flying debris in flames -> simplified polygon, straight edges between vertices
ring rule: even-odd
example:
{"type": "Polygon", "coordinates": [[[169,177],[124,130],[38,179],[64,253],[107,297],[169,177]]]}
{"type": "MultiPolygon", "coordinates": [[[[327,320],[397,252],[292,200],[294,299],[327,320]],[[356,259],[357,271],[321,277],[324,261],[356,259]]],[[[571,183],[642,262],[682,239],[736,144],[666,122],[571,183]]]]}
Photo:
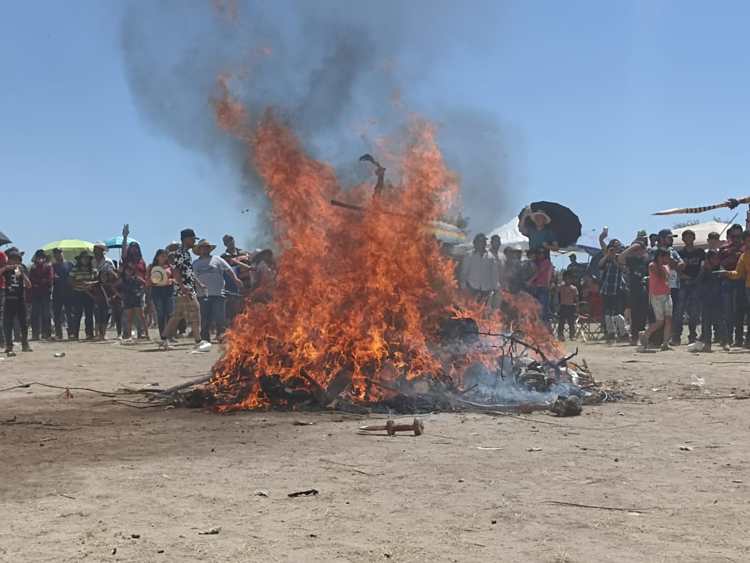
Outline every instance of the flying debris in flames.
{"type": "Polygon", "coordinates": [[[260,302],[250,299],[228,333],[225,354],[215,366],[210,388],[221,404],[220,410],[247,409],[269,406],[276,391],[322,394],[325,398],[340,396],[355,404],[369,404],[393,398],[404,387],[439,386],[456,391],[462,390],[466,371],[479,365],[493,374],[499,370],[498,347],[480,343],[445,346],[446,326],[457,323],[474,332],[507,329],[519,330],[527,341],[551,358],[561,357],[553,337],[540,321],[534,300],[507,296],[506,314],[469,300],[457,288],[452,260],[442,254],[427,226],[447,213],[460,189],[455,175],[447,168],[436,142],[434,126],[425,121],[412,121],[404,148],[388,168],[398,170],[399,181],[376,198],[369,186],[344,189],[339,183],[332,167],[309,156],[291,129],[269,110],[253,126],[241,104],[231,96],[226,77],[221,77],[214,106],[218,126],[247,144],[248,160],[263,180],[270,202],[278,254],[278,272],[270,301],[260,302]],[[364,212],[354,212],[330,205],[333,198],[364,208],[364,212]]]}

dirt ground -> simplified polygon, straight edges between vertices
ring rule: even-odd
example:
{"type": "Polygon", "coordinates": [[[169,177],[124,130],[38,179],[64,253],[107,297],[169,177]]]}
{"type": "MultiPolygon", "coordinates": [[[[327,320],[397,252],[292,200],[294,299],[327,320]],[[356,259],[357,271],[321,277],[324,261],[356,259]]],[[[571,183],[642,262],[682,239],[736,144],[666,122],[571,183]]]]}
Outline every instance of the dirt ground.
{"type": "MultiPolygon", "coordinates": [[[[132,409],[92,393],[35,387],[0,392],[0,559],[4,561],[506,561],[750,561],[750,467],[750,400],[735,399],[750,393],[750,354],[741,352],[690,355],[685,350],[639,355],[630,347],[589,344],[580,350],[599,380],[617,380],[636,395],[634,400],[586,408],[582,417],[557,418],[545,413],[500,418],[479,414],[441,414],[424,416],[426,434],[420,437],[358,436],[361,417],[331,413],[246,413],[219,415],[195,409],[132,409]],[[289,498],[287,493],[315,488],[319,495],[289,498]]],[[[37,344],[33,353],[0,361],[0,389],[25,381],[110,390],[154,384],[169,386],[207,372],[220,351],[191,355],[187,348],[152,354],[149,346],[123,347],[113,343],[37,344]]]]}

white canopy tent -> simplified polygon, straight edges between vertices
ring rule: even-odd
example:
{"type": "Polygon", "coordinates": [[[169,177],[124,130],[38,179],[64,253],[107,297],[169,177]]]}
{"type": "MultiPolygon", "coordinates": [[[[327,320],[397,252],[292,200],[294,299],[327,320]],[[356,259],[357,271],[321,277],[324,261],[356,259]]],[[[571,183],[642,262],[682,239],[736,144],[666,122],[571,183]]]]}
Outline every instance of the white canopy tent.
{"type": "Polygon", "coordinates": [[[725,239],[725,232],[732,224],[715,221],[709,221],[707,222],[688,226],[675,229],[671,229],[674,235],[674,246],[679,247],[683,246],[681,235],[686,230],[690,230],[694,231],[696,235],[695,246],[705,249],[708,245],[707,241],[709,233],[716,232],[720,234],[722,239],[725,239]]]}
{"type": "MultiPolygon", "coordinates": [[[[502,247],[510,247],[524,250],[528,249],[528,238],[521,233],[518,227],[518,217],[513,217],[512,219],[491,231],[487,236],[490,238],[495,235],[499,235],[502,243],[502,247]]],[[[588,235],[584,231],[576,246],[565,250],[579,251],[588,253],[599,250],[599,246],[598,242],[588,235]]]]}

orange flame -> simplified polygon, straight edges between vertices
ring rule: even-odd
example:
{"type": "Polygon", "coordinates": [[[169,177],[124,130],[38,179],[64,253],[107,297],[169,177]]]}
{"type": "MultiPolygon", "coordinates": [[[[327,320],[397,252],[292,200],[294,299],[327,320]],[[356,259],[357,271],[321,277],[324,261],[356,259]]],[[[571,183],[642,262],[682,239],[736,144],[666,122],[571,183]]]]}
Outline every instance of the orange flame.
{"type": "MultiPolygon", "coordinates": [[[[257,377],[275,374],[284,382],[306,375],[324,388],[341,373],[349,377],[352,399],[371,402],[387,395],[397,379],[410,380],[428,375],[453,377],[458,383],[464,366],[478,359],[492,365],[496,360],[489,355],[448,362],[434,351],[441,320],[460,313],[485,322],[496,331],[502,322],[499,312],[466,301],[457,289],[452,260],[442,255],[426,225],[447,212],[458,191],[456,176],[448,170],[436,143],[434,126],[416,119],[409,128],[408,143],[399,156],[391,154],[400,171],[401,182],[375,199],[365,185],[343,192],[331,167],[308,156],[295,136],[270,110],[250,132],[246,112],[231,98],[225,79],[220,79],[221,98],[213,101],[218,125],[249,144],[249,157],[264,182],[271,205],[276,240],[279,249],[278,272],[270,301],[260,303],[250,299],[228,334],[224,357],[215,366],[212,384],[221,395],[234,397],[232,404],[221,408],[257,408],[265,403],[257,377]],[[344,199],[365,207],[364,213],[331,206],[331,198],[344,199]]],[[[542,342],[552,341],[532,308],[527,308],[516,323],[538,331],[542,342]]]]}

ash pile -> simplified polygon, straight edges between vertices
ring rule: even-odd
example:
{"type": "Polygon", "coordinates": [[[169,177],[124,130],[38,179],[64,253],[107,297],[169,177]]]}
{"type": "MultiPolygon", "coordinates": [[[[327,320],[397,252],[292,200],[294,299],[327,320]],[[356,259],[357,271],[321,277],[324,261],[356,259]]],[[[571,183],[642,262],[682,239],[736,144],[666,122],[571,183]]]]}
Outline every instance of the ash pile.
{"type": "MultiPolygon", "coordinates": [[[[284,379],[276,375],[244,373],[243,381],[257,381],[259,408],[279,410],[336,410],[358,414],[379,413],[411,414],[442,411],[527,412],[548,410],[561,416],[579,415],[583,406],[619,399],[617,395],[605,389],[595,381],[585,361],[578,364],[572,360],[578,353],[552,360],[538,347],[526,341],[521,333],[482,333],[473,319],[447,319],[440,325],[440,337],[433,350],[447,368],[441,372],[407,380],[391,363],[385,368],[391,372],[391,377],[382,377],[383,367],[372,366],[363,388],[352,383],[351,370],[341,370],[324,386],[304,371],[297,376],[284,379]]],[[[176,404],[192,407],[230,406],[246,394],[247,389],[237,389],[235,397],[221,392],[209,385],[185,392],[174,398],[176,404]]]]}

